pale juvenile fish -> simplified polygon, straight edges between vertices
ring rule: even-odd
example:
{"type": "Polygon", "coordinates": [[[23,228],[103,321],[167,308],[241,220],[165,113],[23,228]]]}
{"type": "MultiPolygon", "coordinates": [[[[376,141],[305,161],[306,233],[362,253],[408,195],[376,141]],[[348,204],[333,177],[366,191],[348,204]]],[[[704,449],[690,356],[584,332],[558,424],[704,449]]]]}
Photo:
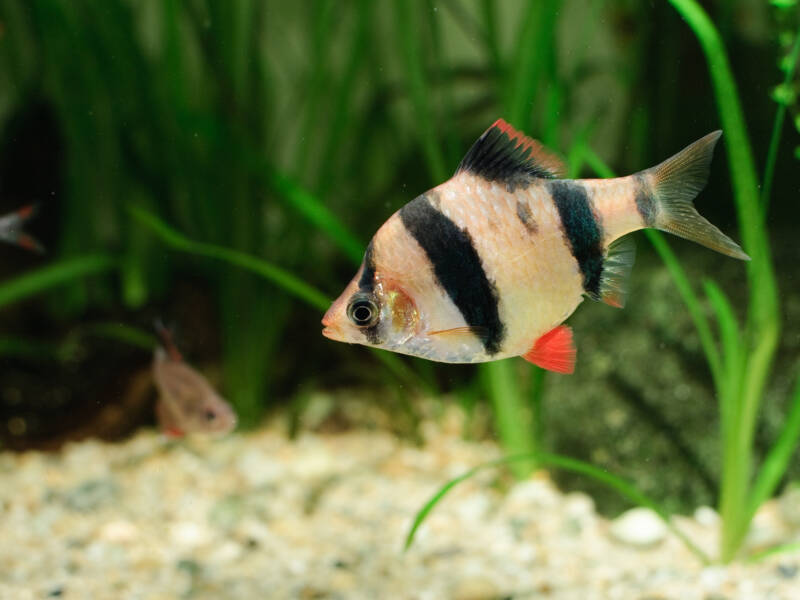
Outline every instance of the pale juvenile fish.
{"type": "Polygon", "coordinates": [[[562,323],[586,296],[620,308],[624,303],[628,276],[636,253],[628,233],[645,228],[657,228],[696,242],[736,259],[749,260],[739,246],[695,211],[692,201],[706,184],[713,151],[722,131],[712,132],[659,165],[627,177],[583,180],[560,179],[565,169],[559,159],[501,119],[495,122],[469,150],[452,178],[409,202],[385,222],[370,241],[360,270],[323,317],[323,335],[334,340],[362,344],[442,362],[474,364],[518,355],[545,369],[563,373],[573,373],[576,354],[570,328],[562,323]]]}
{"type": "Polygon", "coordinates": [[[162,340],[163,346],[155,350],[153,365],[153,375],[160,395],[156,405],[156,416],[162,431],[171,437],[179,437],[189,433],[227,433],[236,427],[237,417],[230,405],[219,395],[205,378],[185,362],[173,342],[169,330],[159,323],[156,323],[156,330],[162,340]]]}
{"type": "Polygon", "coordinates": [[[0,218],[0,240],[15,245],[19,246],[25,249],[41,253],[44,252],[43,246],[34,238],[22,230],[23,224],[36,214],[36,208],[33,204],[23,207],[0,218]]]}

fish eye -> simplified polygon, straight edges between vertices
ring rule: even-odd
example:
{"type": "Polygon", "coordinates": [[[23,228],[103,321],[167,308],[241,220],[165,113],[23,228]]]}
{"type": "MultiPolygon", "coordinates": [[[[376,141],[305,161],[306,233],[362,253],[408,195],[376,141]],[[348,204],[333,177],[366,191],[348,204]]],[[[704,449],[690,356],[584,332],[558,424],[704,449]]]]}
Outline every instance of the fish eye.
{"type": "Polygon", "coordinates": [[[359,327],[369,327],[374,325],[377,321],[379,312],[375,302],[368,294],[360,293],[353,296],[347,308],[347,314],[351,321],[359,327]]]}
{"type": "Polygon", "coordinates": [[[212,421],[216,419],[216,413],[212,410],[207,408],[204,412],[204,416],[207,421],[212,421]]]}

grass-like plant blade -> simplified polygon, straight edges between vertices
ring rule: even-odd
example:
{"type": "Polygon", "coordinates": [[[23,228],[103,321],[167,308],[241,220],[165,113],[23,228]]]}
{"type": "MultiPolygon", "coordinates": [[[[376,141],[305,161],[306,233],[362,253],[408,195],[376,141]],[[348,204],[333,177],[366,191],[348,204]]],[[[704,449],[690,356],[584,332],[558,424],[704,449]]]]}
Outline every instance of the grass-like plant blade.
{"type": "Polygon", "coordinates": [[[438,143],[431,100],[425,77],[424,65],[419,44],[420,36],[415,20],[417,16],[413,2],[395,2],[395,12],[398,41],[405,67],[407,83],[417,125],[416,130],[421,133],[423,151],[432,181],[443,182],[448,176],[443,154],[438,143]]]}
{"type": "Polygon", "coordinates": [[[758,182],[752,153],[736,86],[722,40],[712,21],[695,0],[669,0],[695,33],[706,56],[721,120],[726,137],[725,145],[728,157],[743,246],[752,259],[747,265],[750,294],[746,330],[751,343],[740,389],[737,394],[737,422],[731,425],[736,435],[735,453],[723,456],[723,461],[732,463],[730,468],[723,467],[723,473],[732,473],[731,479],[723,477],[720,499],[720,512],[722,519],[721,560],[728,563],[737,553],[748,527],[747,491],[752,469],[752,448],[757,413],[777,346],[780,330],[779,302],[763,211],[759,204],[758,182]]]}
{"type": "Polygon", "coordinates": [[[724,368],[724,375],[723,380],[730,389],[724,390],[726,396],[735,392],[739,387],[738,382],[744,360],[742,341],[738,323],[732,307],[724,293],[712,280],[707,279],[703,282],[705,291],[718,322],[722,349],[722,360],[724,368]]]}
{"type": "Polygon", "coordinates": [[[89,335],[106,339],[118,341],[130,346],[134,346],[143,350],[151,351],[160,343],[155,335],[139,328],[122,323],[116,322],[99,322],[79,326],[74,334],[82,337],[89,335]]]}
{"type": "Polygon", "coordinates": [[[62,260],[45,266],[30,273],[26,273],[11,280],[0,283],[0,307],[26,298],[52,288],[81,278],[106,272],[116,268],[120,265],[117,259],[107,254],[90,254],[62,260]]]}
{"type": "Polygon", "coordinates": [[[276,192],[289,204],[310,222],[334,241],[355,264],[359,264],[363,257],[365,244],[358,240],[320,200],[288,177],[274,170],[270,170],[268,174],[268,181],[276,192]]]}
{"type": "Polygon", "coordinates": [[[800,552],[800,542],[793,542],[772,547],[757,553],[751,556],[747,559],[747,562],[752,563],[756,563],[776,555],[793,552],[800,552]]]}
{"type": "Polygon", "coordinates": [[[166,244],[178,250],[226,261],[260,275],[290,294],[321,310],[326,310],[330,304],[329,298],[324,294],[287,271],[264,260],[236,250],[215,245],[192,240],[169,226],[156,216],[136,205],[128,204],[127,209],[131,216],[154,233],[166,244]]]}
{"type": "MultiPolygon", "coordinates": [[[[765,218],[768,211],[775,165],[786,111],[786,103],[779,100],[777,108],[762,182],[761,201],[762,212],[765,218]]],[[[789,54],[785,77],[782,86],[785,88],[789,86],[794,76],[800,56],[800,28],[795,35],[795,42],[789,54]]]]}
{"type": "Polygon", "coordinates": [[[751,490],[748,505],[748,523],[759,507],[772,495],[786,471],[790,461],[797,448],[800,441],[800,378],[799,376],[790,403],[789,413],[778,437],[769,451],[759,471],[751,490]]]}
{"type": "Polygon", "coordinates": [[[736,86],[722,40],[715,26],[701,6],[694,0],[669,0],[675,9],[682,15],[697,37],[706,56],[725,137],[725,146],[728,156],[744,250],[753,258],[747,265],[751,281],[751,308],[756,324],[774,321],[777,310],[777,291],[771,262],[769,245],[761,211],[759,207],[758,181],[755,165],[736,86]]]}
{"type": "Polygon", "coordinates": [[[0,356],[8,356],[20,358],[40,360],[44,358],[54,360],[58,358],[59,345],[51,342],[42,342],[23,338],[11,337],[0,337],[0,356]]]}
{"type": "Polygon", "coordinates": [[[512,125],[524,131],[529,131],[531,126],[531,116],[537,90],[545,63],[544,59],[552,46],[556,15],[558,4],[552,0],[543,0],[539,2],[527,2],[527,9],[520,21],[515,47],[517,51],[512,63],[512,69],[509,75],[507,101],[508,119],[512,125]]]}
{"type": "MultiPolygon", "coordinates": [[[[495,428],[505,450],[510,453],[531,455],[538,450],[536,446],[535,432],[530,421],[530,412],[526,408],[513,362],[518,359],[508,359],[488,363],[481,366],[481,371],[485,378],[494,417],[495,428]]],[[[515,461],[509,465],[516,478],[526,477],[535,467],[535,460],[515,461]]]]}
{"type": "Polygon", "coordinates": [[[315,189],[319,192],[330,187],[330,180],[337,162],[336,158],[352,109],[352,100],[356,86],[356,78],[364,62],[369,36],[368,31],[372,18],[372,11],[375,3],[371,0],[359,0],[355,9],[356,15],[356,21],[351,37],[351,44],[343,73],[339,79],[326,139],[323,148],[322,159],[315,189]]]}
{"type": "Polygon", "coordinates": [[[506,465],[516,462],[534,460],[538,463],[584,475],[614,490],[622,496],[636,504],[649,508],[658,514],[668,527],[704,565],[710,562],[709,557],[672,523],[668,513],[653,500],[641,492],[633,485],[624,479],[585,462],[558,454],[535,452],[526,454],[508,456],[479,465],[452,479],[442,486],[423,506],[416,514],[405,540],[404,551],[410,547],[419,528],[436,505],[458,484],[474,476],[481,471],[506,465]]]}

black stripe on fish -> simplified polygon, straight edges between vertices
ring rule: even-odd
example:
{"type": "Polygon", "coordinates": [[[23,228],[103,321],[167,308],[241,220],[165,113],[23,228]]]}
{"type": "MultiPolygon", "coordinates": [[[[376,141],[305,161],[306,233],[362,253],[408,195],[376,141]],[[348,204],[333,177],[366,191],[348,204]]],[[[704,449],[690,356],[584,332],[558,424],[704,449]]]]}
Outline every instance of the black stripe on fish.
{"type": "Polygon", "coordinates": [[[368,245],[365,254],[363,262],[363,270],[360,278],[359,279],[359,289],[362,291],[372,293],[374,286],[375,270],[374,247],[374,240],[371,240],[368,245]]]}
{"type": "Polygon", "coordinates": [[[425,252],[432,265],[438,282],[461,313],[468,326],[481,329],[486,334],[480,337],[486,351],[490,356],[500,351],[505,334],[505,328],[500,318],[498,308],[499,296],[495,285],[487,277],[468,230],[460,228],[451,220],[433,206],[426,196],[422,195],[405,205],[399,212],[403,224],[425,252]]]}
{"type": "Polygon", "coordinates": [[[536,222],[533,218],[531,210],[527,202],[518,199],[516,203],[516,212],[517,216],[526,229],[531,234],[535,234],[538,230],[538,226],[536,222]]]}
{"type": "MultiPolygon", "coordinates": [[[[359,282],[359,292],[361,292],[373,295],[375,282],[375,274],[376,270],[374,254],[374,239],[368,243],[363,262],[363,268],[359,282]]],[[[378,323],[369,327],[362,327],[360,330],[370,344],[379,344],[381,341],[378,330],[378,323]]]]}
{"type": "Polygon", "coordinates": [[[654,227],[656,214],[656,205],[644,175],[638,174],[634,176],[635,188],[635,200],[636,206],[645,227],[654,227]]]}
{"type": "Polygon", "coordinates": [[[583,276],[583,287],[586,293],[594,299],[600,299],[600,278],[603,267],[602,231],[597,219],[593,213],[586,188],[580,182],[565,180],[555,180],[547,184],[560,217],[564,233],[583,276]]]}

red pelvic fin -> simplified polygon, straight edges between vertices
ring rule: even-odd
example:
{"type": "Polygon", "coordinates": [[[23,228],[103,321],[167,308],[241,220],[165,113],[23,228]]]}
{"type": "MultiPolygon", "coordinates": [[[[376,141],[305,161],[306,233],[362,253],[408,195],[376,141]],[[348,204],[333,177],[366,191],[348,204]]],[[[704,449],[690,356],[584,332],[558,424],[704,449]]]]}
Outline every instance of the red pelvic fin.
{"type": "Polygon", "coordinates": [[[175,426],[170,426],[163,430],[163,434],[168,438],[172,439],[176,439],[181,438],[185,436],[185,434],[182,430],[175,426]]]}
{"type": "Polygon", "coordinates": [[[565,325],[560,325],[538,338],[529,352],[523,355],[524,359],[544,369],[563,374],[573,374],[576,358],[576,351],[573,341],[572,329],[565,325]]]}
{"type": "Polygon", "coordinates": [[[20,247],[31,251],[40,253],[44,253],[44,247],[36,239],[29,235],[25,233],[20,233],[17,238],[16,242],[20,247]]]}

